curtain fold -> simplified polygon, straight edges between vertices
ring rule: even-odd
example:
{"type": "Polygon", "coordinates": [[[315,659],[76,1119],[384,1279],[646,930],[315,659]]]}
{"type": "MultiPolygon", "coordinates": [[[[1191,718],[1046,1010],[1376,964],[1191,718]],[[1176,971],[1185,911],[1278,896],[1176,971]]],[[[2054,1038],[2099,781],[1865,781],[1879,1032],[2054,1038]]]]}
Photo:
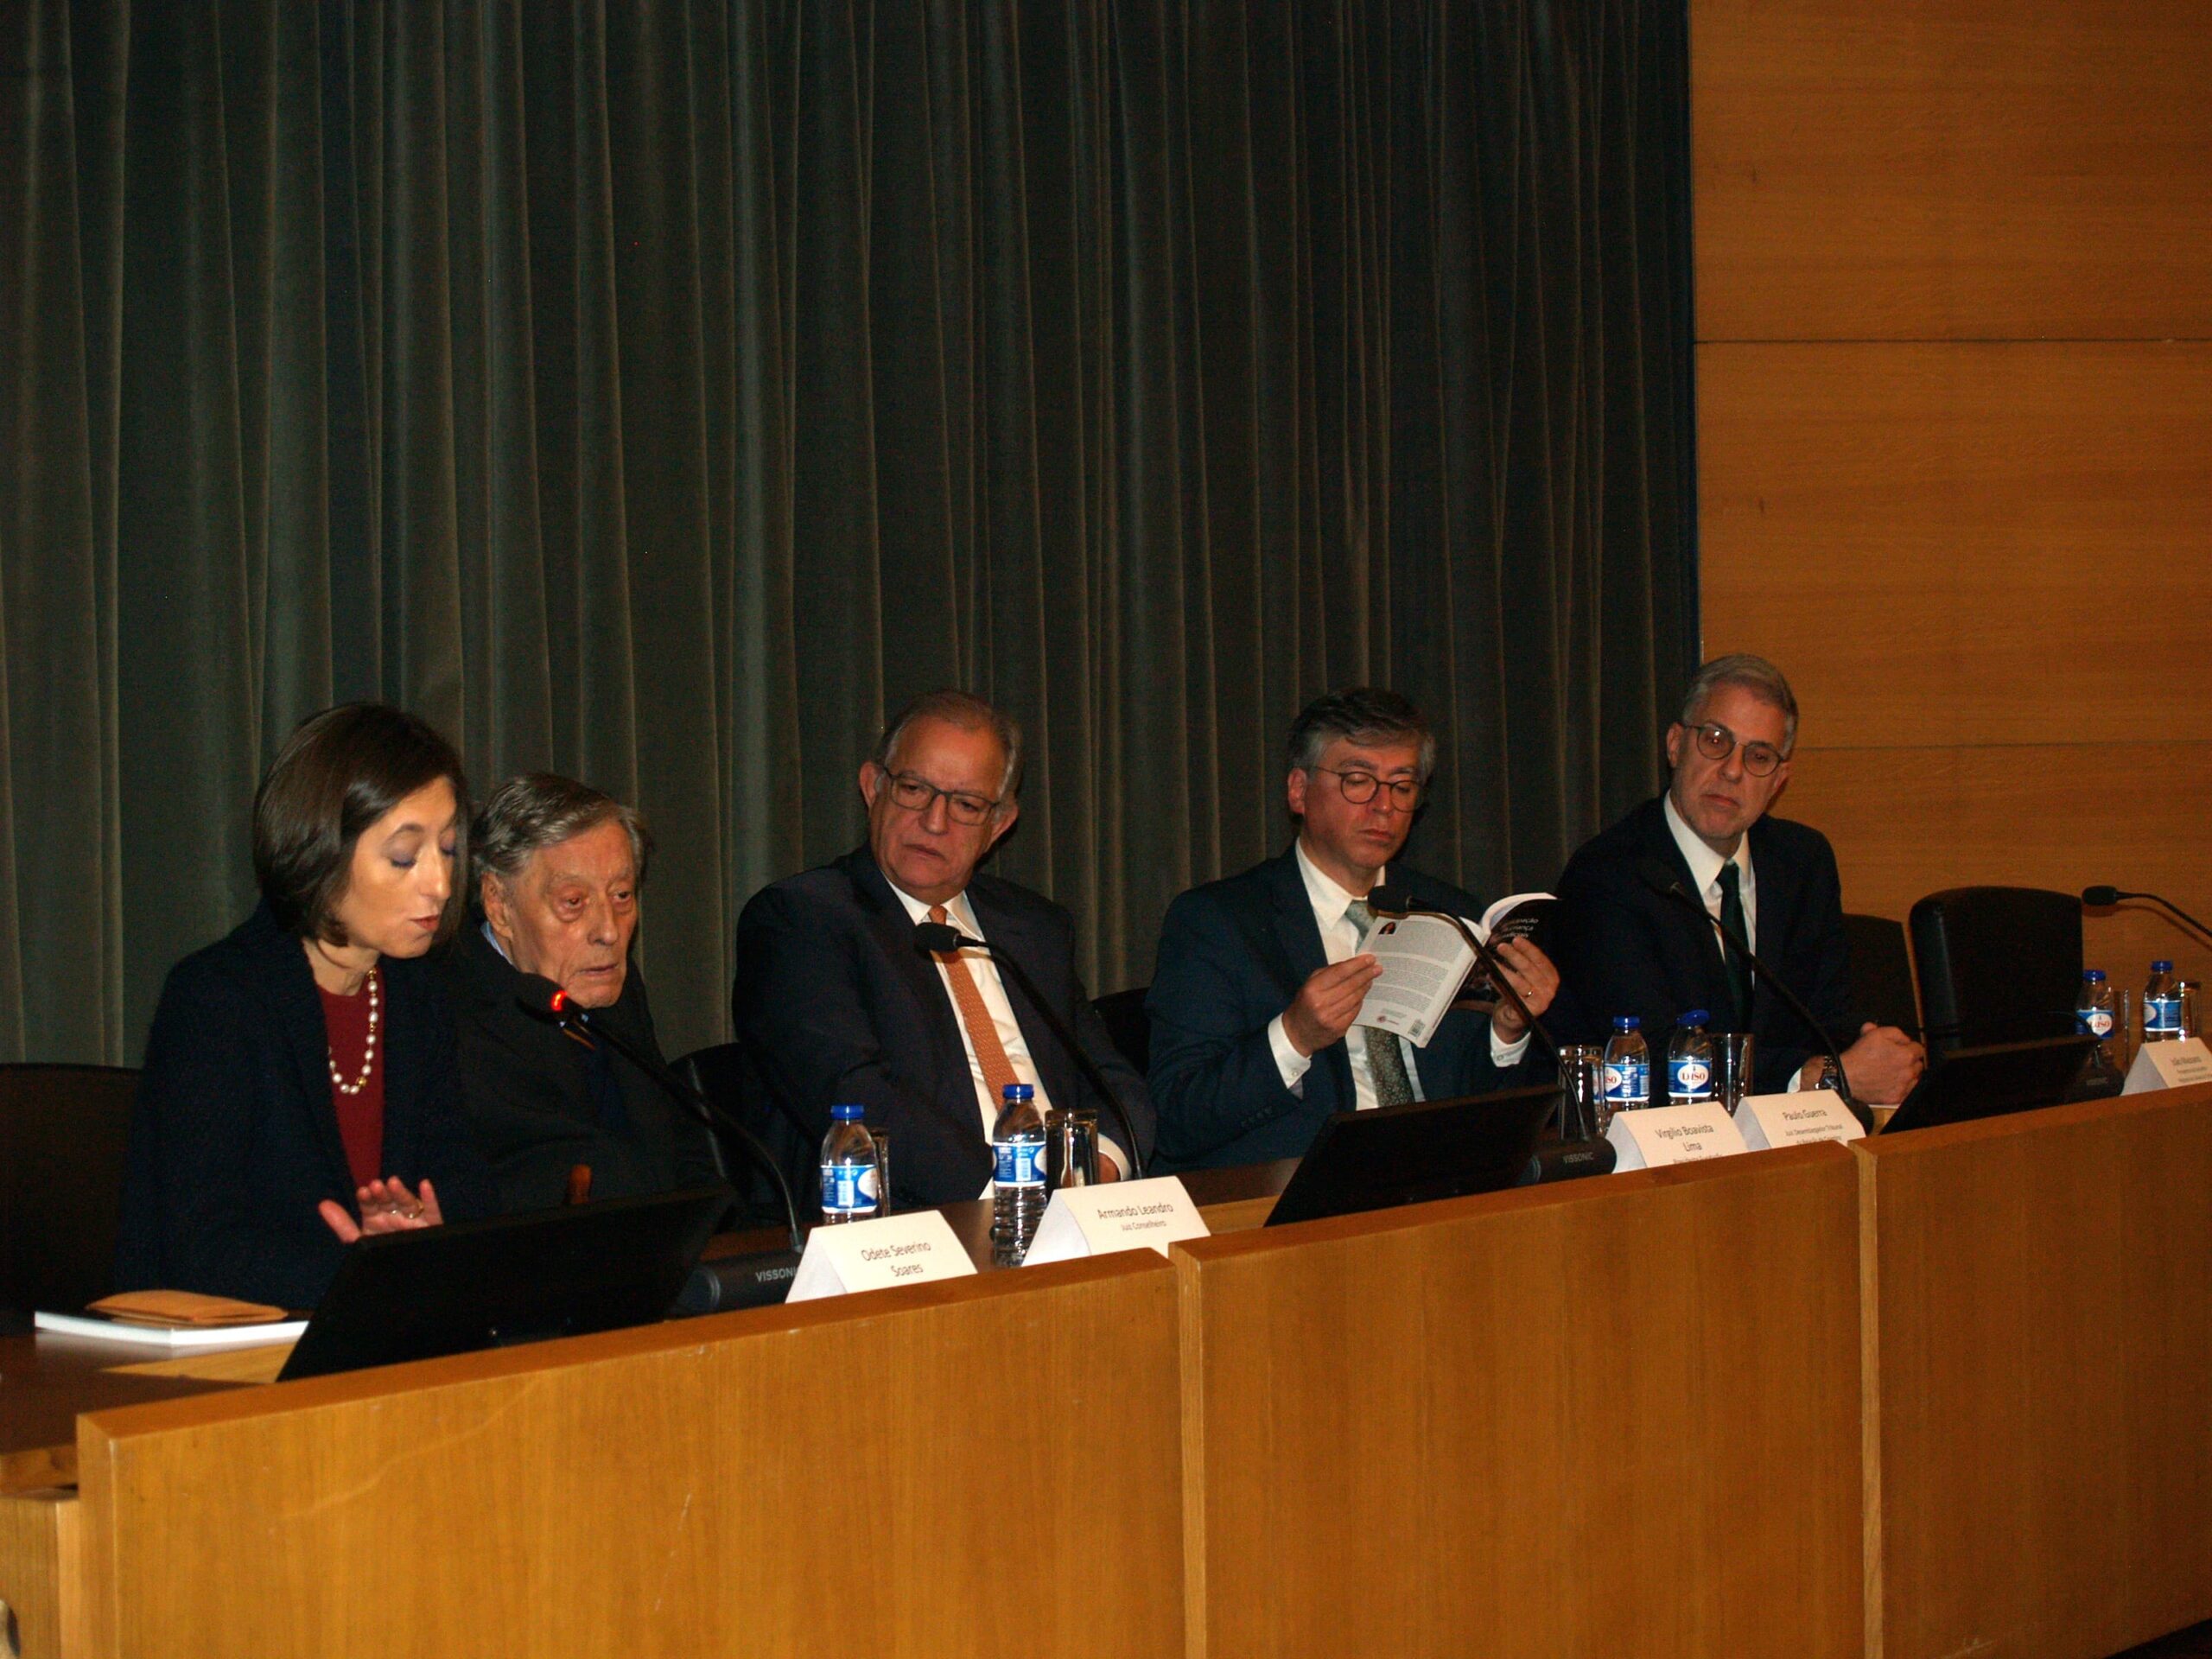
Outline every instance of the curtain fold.
{"type": "Polygon", "coordinates": [[[246,818],[257,777],[296,720],[335,698],[383,696],[418,709],[461,742],[480,794],[517,769],[565,770],[638,803],[658,833],[643,940],[671,1052],[723,1035],[735,913],[757,887],[858,840],[855,769],[889,707],[932,684],[965,683],[1007,705],[1030,736],[1023,818],[997,865],[1071,906],[1093,988],[1144,982],[1167,901],[1282,844],[1281,736],[1301,702],[1332,684],[1392,683],[1437,721],[1443,764],[1412,855],[1484,894],[1548,883],[1577,842],[1656,785],[1661,702],[1693,661],[1686,22],[1681,0],[1262,4],[1205,0],[666,0],[644,7],[403,0],[18,0],[0,10],[0,1058],[133,1061],[165,969],[251,905],[246,818]]]}

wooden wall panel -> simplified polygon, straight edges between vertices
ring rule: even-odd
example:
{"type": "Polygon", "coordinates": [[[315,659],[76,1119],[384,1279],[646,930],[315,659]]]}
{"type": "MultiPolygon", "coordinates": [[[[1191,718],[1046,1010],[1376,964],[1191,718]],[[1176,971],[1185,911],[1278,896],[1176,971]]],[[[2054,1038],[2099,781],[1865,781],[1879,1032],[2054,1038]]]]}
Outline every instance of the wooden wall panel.
{"type": "Polygon", "coordinates": [[[1192,1659],[1638,1654],[1809,1659],[1858,1653],[1862,1623],[1856,1190],[1845,1149],[1821,1146],[1194,1242],[1174,1252],[1182,1286],[1187,1605],[1192,1659]]]}
{"type": "Polygon", "coordinates": [[[1711,346],[1700,352],[1700,584],[1707,649],[1757,649],[1786,665],[1805,709],[1800,741],[1827,747],[2212,740],[2212,342],[2203,343],[1711,346]]]}
{"type": "Polygon", "coordinates": [[[1871,1580],[1881,1659],[1955,1659],[1955,1655],[2104,1656],[2212,1615],[2212,1417],[2205,1410],[2207,1375],[2212,1375],[2212,1088],[2044,1111],[1859,1143],[1872,1318],[1869,1322],[1871,1487],[1879,1489],[1881,1529],[1871,1580]]]}
{"type": "Polygon", "coordinates": [[[2212,336],[2212,191],[2205,188],[2212,142],[2212,35],[2200,0],[1693,0],[1691,36],[1699,339],[2153,338],[2212,336]]]}
{"type": "Polygon", "coordinates": [[[380,1656],[724,1655],[737,1659],[866,1652],[951,1659],[982,1654],[1160,1656],[1182,1634],[1176,1281],[1167,1262],[1142,1253],[963,1280],[111,1412],[84,1419],[79,1435],[86,1593],[93,1650],[118,1656],[233,1653],[276,1659],[372,1649],[380,1656]]]}
{"type": "MultiPolygon", "coordinates": [[[[2207,860],[2206,817],[2212,809],[2212,743],[2020,746],[1999,747],[1801,751],[1780,810],[1822,829],[1836,847],[1847,908],[1904,918],[1914,899],[1944,887],[1985,884],[2045,887],[2071,893],[2096,882],[2160,893],[2212,924],[2212,862],[2207,860]]],[[[2087,918],[2084,938],[2091,964],[2105,966],[2120,984],[2139,984],[2152,955],[2167,956],[2212,978],[2212,951],[2152,908],[2133,906],[2087,918]]]]}
{"type": "Polygon", "coordinates": [[[0,1651],[15,1659],[76,1659],[86,1653],[79,1540],[80,1509],[74,1489],[54,1489],[0,1496],[0,1651]]]}

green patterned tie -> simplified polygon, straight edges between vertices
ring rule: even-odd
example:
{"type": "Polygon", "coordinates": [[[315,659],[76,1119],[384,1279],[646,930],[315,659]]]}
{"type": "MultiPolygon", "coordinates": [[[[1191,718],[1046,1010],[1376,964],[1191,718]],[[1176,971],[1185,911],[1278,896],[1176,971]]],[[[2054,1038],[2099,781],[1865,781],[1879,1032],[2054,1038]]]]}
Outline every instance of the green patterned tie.
{"type": "MultiPolygon", "coordinates": [[[[1388,1107],[1406,1104],[1415,1099],[1400,1039],[1393,1033],[1368,1027],[1364,1033],[1365,1052],[1378,1106],[1388,1107]]],[[[1374,919],[1372,912],[1364,899],[1356,899],[1348,906],[1345,913],[1357,929],[1363,944],[1374,919]]]]}
{"type": "MultiPolygon", "coordinates": [[[[1727,981],[1735,1006],[1733,1030],[1740,1033],[1751,1030],[1752,988],[1749,966],[1734,947],[1723,941],[1721,946],[1727,981]]],[[[1750,938],[1739,888],[1739,869],[1733,861],[1725,864],[1717,879],[1720,890],[1720,921],[1739,938],[1750,938]]]]}

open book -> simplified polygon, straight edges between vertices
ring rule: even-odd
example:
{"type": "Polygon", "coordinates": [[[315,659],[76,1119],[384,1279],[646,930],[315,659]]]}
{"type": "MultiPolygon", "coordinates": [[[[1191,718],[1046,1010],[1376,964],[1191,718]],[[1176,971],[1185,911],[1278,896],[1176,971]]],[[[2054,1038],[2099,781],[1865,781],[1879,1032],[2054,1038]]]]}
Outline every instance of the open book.
{"type": "MultiPolygon", "coordinates": [[[[1465,985],[1471,1000],[1484,1005],[1498,995],[1484,974],[1473,986],[1466,983],[1478,959],[1452,924],[1436,917],[1419,915],[1380,920],[1367,937],[1363,949],[1381,962],[1382,971],[1370,987],[1354,1023],[1393,1033],[1420,1048],[1426,1046],[1465,985]]],[[[1526,937],[1534,931],[1554,897],[1548,893],[1513,894],[1491,904],[1480,919],[1469,921],[1470,929],[1487,944],[1526,937]]]]}

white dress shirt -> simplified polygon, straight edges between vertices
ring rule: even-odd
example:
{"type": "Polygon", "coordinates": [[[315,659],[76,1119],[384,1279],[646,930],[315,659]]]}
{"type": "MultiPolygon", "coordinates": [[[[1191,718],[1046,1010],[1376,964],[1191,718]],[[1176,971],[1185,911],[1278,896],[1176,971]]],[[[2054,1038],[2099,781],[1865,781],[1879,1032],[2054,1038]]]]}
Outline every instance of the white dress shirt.
{"type": "MultiPolygon", "coordinates": [[[[1363,934],[1347,913],[1350,906],[1364,896],[1351,893],[1319,868],[1306,853],[1301,840],[1294,844],[1294,855],[1314,915],[1327,963],[1334,965],[1361,951],[1363,934]]],[[[1284,1086],[1302,1097],[1304,1078],[1314,1058],[1300,1052],[1288,1038],[1280,1014],[1268,1026],[1268,1041],[1284,1086]]],[[[1354,1025],[1344,1039],[1355,1089],[1357,1110],[1373,1109],[1379,1104],[1368,1056],[1366,1028],[1354,1025]]],[[[1489,1031],[1492,1062],[1502,1068],[1518,1063],[1531,1039],[1527,1033],[1513,1044],[1503,1043],[1493,1025],[1489,1031]]],[[[1419,1052],[1410,1044],[1400,1045],[1415,1101],[1426,1098],[1419,1071],[1419,1052]]],[[[1376,886],[1383,885],[1387,873],[1378,871],[1376,886]]]]}
{"type": "MultiPolygon", "coordinates": [[[[989,1014],[1015,1078],[1035,1087],[1034,1103],[1041,1115],[1052,1108],[992,956],[969,949],[960,954],[989,1014]]],[[[949,969],[940,961],[936,964],[952,1011],[976,1090],[984,1142],[989,1145],[1002,1103],[995,1096],[952,991],[949,969]]],[[[944,903],[948,921],[967,937],[988,940],[963,892],[944,903]]],[[[893,893],[916,924],[929,920],[931,906],[889,882],[893,893]]],[[[1101,1129],[1099,1151],[1126,1175],[1129,1164],[1121,1147],[1101,1129]]],[[[993,1185],[988,1181],[980,1197],[990,1198],[993,1185]]],[[[892,1152],[896,1167],[896,1146],[892,1152]]]]}
{"type": "MultiPolygon", "coordinates": [[[[1738,869],[1738,891],[1744,912],[1745,940],[1756,952],[1758,946],[1756,880],[1747,832],[1740,838],[1732,859],[1725,859],[1693,830],[1678,811],[1670,792],[1663,798],[1662,810],[1668,826],[1698,886],[1699,893],[1709,915],[1718,923],[1721,914],[1722,897],[1719,877],[1723,868],[1732,861],[1738,869]]],[[[1800,1074],[1792,1074],[1786,1086],[1786,1092],[1797,1092],[1800,1087],[1800,1074]]],[[[1717,952],[1725,948],[1717,927],[1713,936],[1717,952]]]]}

